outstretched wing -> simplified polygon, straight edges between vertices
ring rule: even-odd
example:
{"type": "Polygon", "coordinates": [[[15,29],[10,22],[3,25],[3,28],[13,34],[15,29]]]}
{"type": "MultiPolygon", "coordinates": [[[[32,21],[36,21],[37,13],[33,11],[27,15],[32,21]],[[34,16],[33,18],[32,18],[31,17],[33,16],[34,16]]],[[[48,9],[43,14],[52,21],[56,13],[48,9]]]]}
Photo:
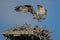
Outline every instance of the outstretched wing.
{"type": "Polygon", "coordinates": [[[19,6],[16,6],[15,10],[21,12],[25,12],[23,13],[28,12],[28,7],[22,6],[23,5],[19,6]]]}
{"type": "Polygon", "coordinates": [[[20,5],[22,6],[18,6],[14,9],[17,11],[23,12],[24,13],[29,12],[33,14],[35,13],[34,8],[30,5],[22,5],[24,6],[20,5]]]}
{"type": "Polygon", "coordinates": [[[47,15],[47,11],[43,6],[39,5],[37,5],[38,9],[37,14],[40,15],[38,14],[43,15],[47,15]]]}
{"type": "Polygon", "coordinates": [[[47,14],[47,10],[42,6],[41,5],[37,5],[38,10],[36,14],[34,14],[34,19],[38,19],[36,20],[41,21],[45,20],[44,14],[45,16],[47,14]]]}

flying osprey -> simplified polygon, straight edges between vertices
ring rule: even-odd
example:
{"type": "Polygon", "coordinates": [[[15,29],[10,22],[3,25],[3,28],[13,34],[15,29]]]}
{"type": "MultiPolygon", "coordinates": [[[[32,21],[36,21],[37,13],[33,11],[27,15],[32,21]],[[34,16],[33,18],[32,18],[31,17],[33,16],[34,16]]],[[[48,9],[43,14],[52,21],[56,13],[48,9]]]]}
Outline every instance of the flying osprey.
{"type": "Polygon", "coordinates": [[[33,7],[30,5],[22,5],[20,6],[16,6],[15,10],[20,12],[27,13],[25,12],[30,12],[33,16],[33,18],[39,20],[37,21],[42,20],[46,19],[44,17],[44,15],[48,14],[47,13],[47,10],[42,6],[41,5],[37,5],[37,7],[38,11],[36,12],[35,12],[33,7]]]}

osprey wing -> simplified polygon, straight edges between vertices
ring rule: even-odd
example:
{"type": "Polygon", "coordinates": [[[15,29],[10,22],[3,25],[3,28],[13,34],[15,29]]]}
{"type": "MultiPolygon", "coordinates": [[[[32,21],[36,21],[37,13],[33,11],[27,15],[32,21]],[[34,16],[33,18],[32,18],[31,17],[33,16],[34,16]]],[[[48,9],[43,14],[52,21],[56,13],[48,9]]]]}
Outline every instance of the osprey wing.
{"type": "Polygon", "coordinates": [[[24,6],[20,5],[22,6],[18,6],[14,9],[17,11],[22,12],[24,13],[29,12],[32,14],[34,14],[35,13],[34,8],[30,5],[22,5],[24,6]]]}
{"type": "Polygon", "coordinates": [[[22,6],[18,6],[14,9],[17,11],[25,13],[28,12],[28,7],[23,6],[21,5],[22,6]]]}
{"type": "Polygon", "coordinates": [[[38,9],[37,14],[40,15],[38,14],[43,15],[47,15],[47,11],[43,6],[39,5],[37,5],[38,9]]]}

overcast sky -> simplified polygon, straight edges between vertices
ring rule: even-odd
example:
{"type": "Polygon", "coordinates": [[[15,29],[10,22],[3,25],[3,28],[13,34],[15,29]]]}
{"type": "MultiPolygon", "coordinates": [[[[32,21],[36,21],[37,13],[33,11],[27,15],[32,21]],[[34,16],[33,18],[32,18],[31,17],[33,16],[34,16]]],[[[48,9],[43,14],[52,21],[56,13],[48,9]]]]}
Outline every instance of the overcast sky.
{"type": "Polygon", "coordinates": [[[19,27],[20,26],[26,23],[31,24],[33,26],[37,25],[41,26],[46,29],[49,29],[52,31],[51,35],[54,40],[60,40],[60,30],[59,32],[60,28],[60,0],[0,0],[0,40],[5,40],[5,39],[2,35],[2,31],[6,30],[10,28],[12,28],[16,26],[16,23],[19,27]],[[35,11],[37,11],[37,6],[38,4],[44,6],[47,10],[46,20],[45,20],[42,22],[38,22],[37,20],[33,19],[32,13],[31,15],[30,13],[22,14],[21,12],[17,12],[14,10],[16,6],[25,5],[25,4],[29,4],[33,6],[35,11]],[[46,28],[45,27],[46,25],[46,28]]]}

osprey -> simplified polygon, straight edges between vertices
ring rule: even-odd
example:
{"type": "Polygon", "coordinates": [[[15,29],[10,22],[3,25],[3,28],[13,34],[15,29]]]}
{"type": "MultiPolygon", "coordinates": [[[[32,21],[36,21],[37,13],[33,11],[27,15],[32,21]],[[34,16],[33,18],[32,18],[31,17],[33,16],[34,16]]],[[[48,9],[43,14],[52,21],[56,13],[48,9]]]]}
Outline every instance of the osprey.
{"type": "Polygon", "coordinates": [[[43,6],[39,5],[37,5],[37,10],[38,8],[37,12],[35,12],[33,7],[30,5],[23,5],[19,6],[16,6],[15,10],[20,12],[27,13],[25,12],[29,12],[33,15],[33,19],[37,19],[39,21],[40,19],[40,21],[45,19],[44,16],[47,15],[47,11],[43,6]]]}

